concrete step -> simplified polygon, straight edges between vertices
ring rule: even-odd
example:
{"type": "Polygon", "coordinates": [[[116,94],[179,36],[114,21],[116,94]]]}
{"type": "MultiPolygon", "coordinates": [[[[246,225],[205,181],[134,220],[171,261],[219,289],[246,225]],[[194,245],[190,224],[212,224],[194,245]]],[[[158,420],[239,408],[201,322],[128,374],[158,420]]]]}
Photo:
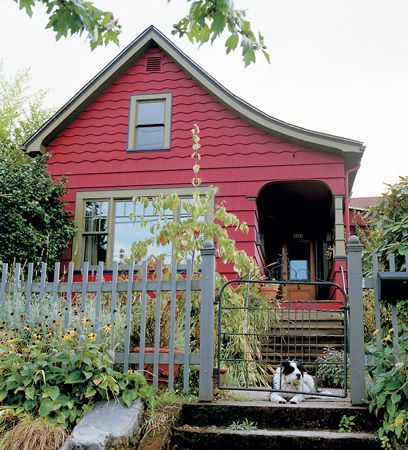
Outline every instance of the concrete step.
{"type": "Polygon", "coordinates": [[[333,400],[305,402],[295,405],[288,404],[282,405],[259,401],[222,401],[206,404],[183,404],[178,425],[173,431],[170,445],[171,449],[191,449],[195,450],[206,449],[247,449],[308,450],[320,449],[341,450],[346,448],[364,450],[378,450],[382,447],[374,431],[379,427],[377,421],[368,411],[366,407],[351,406],[347,401],[333,400]],[[338,431],[341,418],[346,415],[355,417],[352,432],[342,433],[338,431]],[[245,422],[256,424],[256,429],[241,430],[231,429],[231,425],[245,422]]]}
{"type": "Polygon", "coordinates": [[[377,437],[372,433],[343,433],[330,431],[278,430],[267,430],[261,429],[250,431],[233,430],[220,428],[202,428],[185,426],[174,429],[170,447],[174,449],[213,450],[242,449],[246,449],[269,450],[321,450],[325,449],[336,450],[352,449],[367,450],[380,450],[381,446],[377,437]]]}
{"type": "Polygon", "coordinates": [[[196,427],[206,427],[210,426],[227,427],[233,422],[241,422],[245,419],[251,422],[255,422],[260,429],[283,429],[330,430],[337,431],[342,417],[351,415],[355,416],[353,431],[370,432],[378,428],[375,418],[369,413],[367,408],[363,407],[352,406],[345,402],[325,402],[323,407],[320,402],[303,402],[298,405],[284,404],[274,404],[267,402],[243,402],[223,401],[209,404],[189,404],[183,405],[181,413],[181,424],[196,427]]]}

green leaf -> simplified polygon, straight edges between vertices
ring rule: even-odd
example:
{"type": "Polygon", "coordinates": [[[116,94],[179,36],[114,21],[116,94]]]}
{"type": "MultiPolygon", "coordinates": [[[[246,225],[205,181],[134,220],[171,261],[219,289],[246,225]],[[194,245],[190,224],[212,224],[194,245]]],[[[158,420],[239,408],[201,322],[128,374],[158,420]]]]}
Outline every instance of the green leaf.
{"type": "Polygon", "coordinates": [[[239,36],[236,34],[231,34],[231,36],[226,40],[225,45],[227,49],[226,52],[227,54],[234,50],[237,46],[239,41],[239,36]]]}
{"type": "Polygon", "coordinates": [[[47,389],[47,392],[49,396],[52,400],[56,400],[58,398],[60,394],[60,389],[57,387],[59,386],[52,386],[47,389]]]}
{"type": "Polygon", "coordinates": [[[77,370],[69,374],[65,381],[65,384],[76,384],[84,382],[86,380],[82,372],[82,371],[77,370]]]}
{"type": "Polygon", "coordinates": [[[122,396],[122,398],[125,404],[126,404],[129,408],[132,404],[138,397],[137,391],[135,390],[126,389],[123,393],[122,396]]]}
{"type": "Polygon", "coordinates": [[[35,394],[35,388],[32,386],[31,386],[24,389],[26,398],[32,400],[34,400],[35,394]]]}
{"type": "Polygon", "coordinates": [[[52,400],[50,398],[46,398],[42,400],[40,405],[39,412],[40,416],[46,417],[47,416],[53,411],[54,407],[52,400]]]}

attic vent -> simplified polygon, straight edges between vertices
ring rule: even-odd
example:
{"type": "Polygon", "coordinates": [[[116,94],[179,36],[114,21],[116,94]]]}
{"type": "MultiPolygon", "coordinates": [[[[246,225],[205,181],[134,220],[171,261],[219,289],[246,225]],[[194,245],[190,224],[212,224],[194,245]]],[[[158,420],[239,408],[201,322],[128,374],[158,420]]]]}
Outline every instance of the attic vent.
{"type": "Polygon", "coordinates": [[[160,72],[161,70],[162,58],[159,56],[149,56],[151,57],[147,57],[146,64],[146,72],[160,72]]]}

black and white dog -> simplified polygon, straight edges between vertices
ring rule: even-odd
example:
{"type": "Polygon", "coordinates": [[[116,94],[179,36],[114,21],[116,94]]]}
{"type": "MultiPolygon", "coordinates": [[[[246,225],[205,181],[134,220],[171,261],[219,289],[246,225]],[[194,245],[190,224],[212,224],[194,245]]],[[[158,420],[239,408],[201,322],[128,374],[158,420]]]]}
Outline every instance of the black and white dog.
{"type": "Polygon", "coordinates": [[[274,373],[272,381],[272,389],[277,390],[292,391],[299,392],[299,394],[291,393],[278,393],[272,392],[270,395],[270,401],[277,403],[286,403],[288,399],[290,403],[296,404],[304,400],[305,396],[304,394],[317,394],[315,383],[313,377],[306,372],[306,370],[302,364],[296,361],[284,361],[280,367],[274,373]]]}

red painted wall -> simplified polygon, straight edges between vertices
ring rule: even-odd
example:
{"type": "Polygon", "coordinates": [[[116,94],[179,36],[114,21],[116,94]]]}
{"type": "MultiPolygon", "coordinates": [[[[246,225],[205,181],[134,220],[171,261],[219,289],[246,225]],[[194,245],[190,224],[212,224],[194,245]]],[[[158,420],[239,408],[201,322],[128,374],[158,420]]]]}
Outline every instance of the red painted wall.
{"type": "Polygon", "coordinates": [[[50,144],[47,149],[52,155],[48,162],[49,172],[56,176],[67,175],[69,192],[66,198],[73,212],[76,190],[90,190],[189,186],[192,177],[191,140],[191,127],[196,122],[201,128],[202,157],[200,174],[204,185],[214,184],[219,187],[218,201],[224,201],[228,210],[236,214],[250,226],[250,233],[246,236],[234,234],[239,248],[260,259],[255,243],[257,220],[256,201],[247,199],[249,195],[255,197],[263,186],[269,182],[281,180],[320,180],[326,183],[334,194],[344,194],[344,165],[340,156],[312,150],[270,135],[244,121],[216,100],[167,56],[163,55],[163,64],[161,73],[145,73],[146,56],[160,53],[160,49],[151,49],[142,57],[57,137],[50,144]],[[156,151],[139,153],[126,151],[130,94],[172,92],[171,151],[156,151]]]}

